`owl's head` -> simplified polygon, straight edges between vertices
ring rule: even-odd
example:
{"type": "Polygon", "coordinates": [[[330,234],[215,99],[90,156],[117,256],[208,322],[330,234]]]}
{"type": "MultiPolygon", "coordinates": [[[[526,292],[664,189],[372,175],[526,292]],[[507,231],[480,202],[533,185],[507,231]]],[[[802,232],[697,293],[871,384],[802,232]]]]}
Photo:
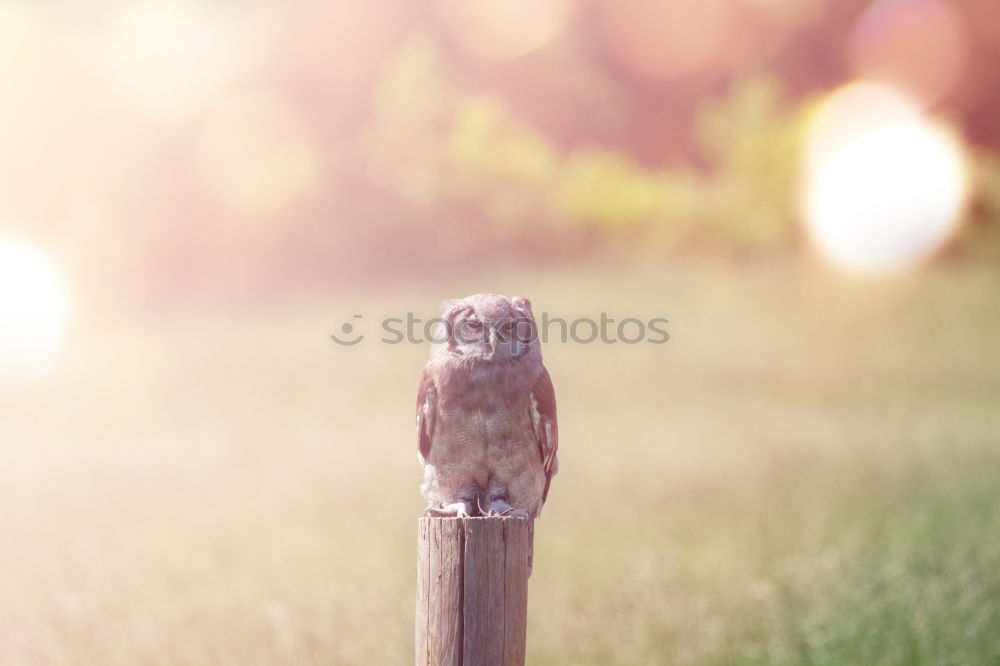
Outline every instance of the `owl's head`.
{"type": "Polygon", "coordinates": [[[517,297],[510,298],[495,294],[475,294],[462,299],[448,299],[441,303],[441,316],[443,323],[443,334],[437,339],[441,342],[433,352],[478,361],[497,361],[530,358],[540,359],[540,348],[538,342],[538,329],[528,299],[517,297]]]}

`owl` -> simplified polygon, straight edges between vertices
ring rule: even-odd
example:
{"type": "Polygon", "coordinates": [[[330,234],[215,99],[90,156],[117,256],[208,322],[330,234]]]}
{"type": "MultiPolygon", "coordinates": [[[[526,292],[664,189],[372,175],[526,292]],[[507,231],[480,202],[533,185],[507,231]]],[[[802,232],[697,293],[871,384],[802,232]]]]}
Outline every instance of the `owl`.
{"type": "Polygon", "coordinates": [[[539,516],[558,466],[558,432],[554,389],[542,361],[536,323],[528,299],[490,294],[476,294],[463,299],[444,301],[441,305],[441,322],[419,385],[417,403],[418,458],[424,466],[422,493],[429,503],[425,515],[462,517],[504,515],[532,519],[539,516]]]}

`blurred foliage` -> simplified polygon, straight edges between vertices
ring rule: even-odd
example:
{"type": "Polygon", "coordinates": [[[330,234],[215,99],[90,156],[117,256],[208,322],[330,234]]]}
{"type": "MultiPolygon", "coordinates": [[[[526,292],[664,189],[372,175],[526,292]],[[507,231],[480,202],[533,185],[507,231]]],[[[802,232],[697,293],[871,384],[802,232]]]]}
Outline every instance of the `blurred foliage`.
{"type": "MultiPolygon", "coordinates": [[[[712,40],[697,24],[700,3],[660,3],[667,13],[650,12],[655,3],[576,2],[570,16],[554,19],[552,35],[533,38],[520,17],[492,11],[518,3],[305,2],[292,5],[253,2],[39,3],[16,0],[0,11],[0,31],[13,33],[1,127],[5,223],[66,255],[95,297],[114,303],[160,303],[197,293],[279,293],[288,284],[325,289],[346,279],[391,279],[509,260],[545,263],[601,254],[768,256],[795,251],[802,244],[797,201],[801,129],[811,96],[825,94],[855,77],[848,47],[869,0],[750,0],[710,4],[703,18],[735,12],[716,26],[735,40],[712,40]],[[669,19],[690,10],[687,46],[702,53],[701,66],[686,74],[652,75],[678,22],[669,19]],[[476,37],[502,39],[486,47],[509,54],[493,58],[475,45],[476,37]],[[308,176],[291,178],[296,155],[311,165],[308,176]]],[[[976,202],[953,249],[996,256],[999,167],[991,152],[1000,146],[1000,128],[991,104],[1000,64],[991,24],[997,10],[980,1],[959,3],[969,29],[964,38],[976,65],[964,82],[982,93],[968,94],[960,85],[937,107],[981,153],[974,157],[976,202]]],[[[523,7],[535,17],[568,4],[561,1],[523,7]]]]}
{"type": "Polygon", "coordinates": [[[705,103],[700,111],[696,142],[705,165],[700,169],[675,163],[652,169],[614,148],[591,144],[563,150],[521,118],[500,96],[486,92],[462,92],[450,83],[444,60],[430,40],[415,36],[388,61],[376,98],[376,113],[369,127],[369,166],[377,181],[405,198],[409,205],[442,205],[462,212],[456,224],[440,224],[446,246],[470,247],[472,238],[465,227],[476,222],[478,241],[484,232],[495,243],[530,243],[539,234],[560,233],[560,242],[571,246],[595,237],[610,243],[627,240],[670,250],[697,244],[737,253],[786,249],[796,241],[795,200],[803,107],[786,105],[777,82],[765,75],[744,79],[721,98],[705,103]]]}
{"type": "Polygon", "coordinates": [[[441,71],[438,54],[432,41],[426,35],[414,34],[404,42],[390,61],[374,90],[373,112],[366,144],[370,170],[381,185],[398,191],[405,198],[415,203],[426,202],[435,195],[438,185],[431,180],[436,171],[431,169],[443,123],[454,95],[441,71]]]}
{"type": "Polygon", "coordinates": [[[1000,155],[991,150],[981,149],[973,155],[970,165],[973,179],[972,185],[973,195],[972,210],[968,221],[957,241],[964,253],[987,259],[1000,259],[1000,196],[1000,155]]]}
{"type": "Polygon", "coordinates": [[[800,141],[803,134],[804,111],[783,109],[778,83],[768,78],[755,78],[739,84],[727,98],[707,104],[700,116],[700,143],[712,167],[713,173],[704,202],[704,224],[714,242],[749,249],[764,249],[789,246],[795,239],[795,197],[800,190],[797,181],[799,170],[800,141]]]}
{"type": "MultiPolygon", "coordinates": [[[[203,293],[278,294],[288,285],[325,289],[349,279],[395,279],[499,259],[544,262],[613,252],[771,257],[801,246],[797,184],[802,123],[811,95],[823,95],[857,77],[850,47],[871,0],[747,0],[700,3],[645,3],[581,2],[506,3],[313,0],[292,4],[202,1],[73,3],[14,0],[0,4],[0,32],[9,38],[0,136],[5,225],[62,254],[92,296],[113,304],[158,304],[203,293]],[[701,64],[686,73],[656,74],[679,28],[701,64]],[[534,19],[554,10],[551,35],[528,30],[517,6],[534,19]],[[312,166],[294,179],[296,156],[312,166]]],[[[969,71],[932,113],[952,119],[974,154],[975,198],[953,254],[1000,254],[998,219],[1000,123],[993,104],[1000,76],[996,2],[965,0],[953,4],[963,23],[969,71]]]]}

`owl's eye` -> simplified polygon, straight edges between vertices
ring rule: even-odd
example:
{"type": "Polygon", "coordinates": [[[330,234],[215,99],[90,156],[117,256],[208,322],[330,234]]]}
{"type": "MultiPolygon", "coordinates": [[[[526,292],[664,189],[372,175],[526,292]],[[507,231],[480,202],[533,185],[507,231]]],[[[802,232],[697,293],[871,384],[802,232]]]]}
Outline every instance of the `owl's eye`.
{"type": "Polygon", "coordinates": [[[513,330],[513,325],[511,321],[507,321],[497,327],[497,333],[498,337],[501,342],[508,342],[512,340],[513,330]]]}
{"type": "Polygon", "coordinates": [[[458,336],[462,342],[472,342],[480,339],[483,327],[480,321],[473,319],[465,319],[459,323],[458,331],[458,336]]]}
{"type": "Polygon", "coordinates": [[[533,322],[522,319],[516,323],[516,334],[518,339],[523,342],[530,342],[535,338],[536,334],[533,322]]]}

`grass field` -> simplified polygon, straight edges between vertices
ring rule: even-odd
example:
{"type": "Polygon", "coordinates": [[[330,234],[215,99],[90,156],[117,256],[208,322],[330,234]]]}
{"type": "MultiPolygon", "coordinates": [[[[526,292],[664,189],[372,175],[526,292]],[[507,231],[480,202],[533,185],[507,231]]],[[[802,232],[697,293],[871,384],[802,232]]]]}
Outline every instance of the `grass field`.
{"type": "Polygon", "coordinates": [[[46,383],[0,395],[0,665],[141,665],[411,664],[416,517],[422,510],[412,419],[415,385],[427,347],[365,342],[346,350],[326,337],[354,312],[372,329],[376,318],[412,310],[433,315],[438,299],[486,290],[529,295],[537,314],[670,317],[668,345],[548,344],[544,350],[561,408],[561,470],[536,533],[536,562],[530,590],[528,662],[535,665],[680,664],[1000,664],[1000,274],[969,268],[943,269],[872,283],[785,265],[773,267],[580,272],[527,278],[451,282],[255,312],[204,311],[129,324],[81,323],[59,369],[46,383]]]}

